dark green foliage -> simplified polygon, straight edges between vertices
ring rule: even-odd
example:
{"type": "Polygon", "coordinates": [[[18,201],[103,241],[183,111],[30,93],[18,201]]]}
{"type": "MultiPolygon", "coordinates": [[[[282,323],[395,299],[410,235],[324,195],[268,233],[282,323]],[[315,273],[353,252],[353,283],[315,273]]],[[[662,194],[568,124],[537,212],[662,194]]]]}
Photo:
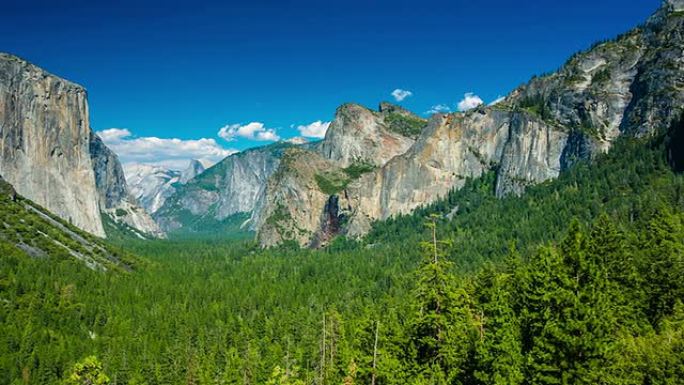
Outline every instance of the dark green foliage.
{"type": "Polygon", "coordinates": [[[592,80],[593,83],[604,83],[610,81],[611,77],[610,69],[606,68],[601,70],[600,70],[593,75],[592,80]]]}
{"type": "Polygon", "coordinates": [[[319,173],[314,176],[320,191],[327,195],[335,195],[344,190],[350,181],[350,180],[345,173],[338,171],[328,171],[330,172],[319,173]]]}
{"type": "Polygon", "coordinates": [[[478,277],[475,291],[476,301],[479,305],[474,314],[478,335],[475,343],[474,368],[474,376],[477,382],[482,384],[511,385],[521,384],[524,378],[524,357],[522,353],[522,344],[520,324],[520,316],[516,314],[513,300],[515,293],[513,272],[511,268],[502,271],[498,271],[489,264],[478,277]]]}
{"type": "Polygon", "coordinates": [[[200,216],[193,215],[188,211],[184,210],[176,217],[183,225],[179,230],[169,231],[168,237],[175,239],[191,239],[195,238],[206,239],[222,239],[226,241],[233,240],[243,240],[253,238],[254,234],[244,223],[251,218],[251,213],[237,213],[220,220],[214,218],[215,207],[211,207],[207,214],[200,216]]]}
{"type": "MultiPolygon", "coordinates": [[[[465,188],[414,214],[378,224],[365,242],[339,240],[326,250],[260,249],[254,243],[200,239],[160,241],[126,241],[125,248],[150,261],[130,274],[105,274],[87,269],[82,262],[56,254],[34,259],[15,246],[14,237],[29,237],[36,225],[33,220],[18,221],[0,242],[0,383],[63,383],[75,370],[106,374],[112,383],[363,384],[426,384],[677,384],[684,374],[684,316],[682,274],[684,187],[681,176],[670,171],[663,143],[642,141],[616,143],[615,150],[590,165],[581,163],[557,180],[530,189],[523,197],[494,198],[494,173],[467,181],[465,188]]],[[[11,203],[3,201],[3,221],[13,215],[11,203]]]]}
{"type": "Polygon", "coordinates": [[[83,231],[53,215],[46,210],[32,202],[17,195],[8,186],[7,191],[12,193],[0,194],[0,240],[9,245],[13,245],[31,257],[38,258],[52,257],[60,259],[81,260],[93,269],[102,270],[112,269],[118,271],[126,271],[138,264],[140,260],[121,250],[107,245],[100,239],[83,231]]]}
{"type": "Polygon", "coordinates": [[[472,339],[472,319],[470,309],[470,299],[465,287],[458,286],[454,276],[450,273],[452,262],[448,261],[441,249],[452,246],[450,242],[438,242],[434,235],[436,223],[430,221],[429,226],[433,231],[433,241],[422,243],[424,256],[422,264],[418,270],[416,279],[414,319],[409,329],[410,342],[415,351],[415,355],[408,366],[416,365],[417,376],[425,378],[430,384],[451,384],[463,375],[472,339]]]}
{"type": "Polygon", "coordinates": [[[605,349],[610,343],[618,321],[613,312],[613,302],[620,296],[620,291],[606,278],[607,274],[599,256],[589,252],[589,240],[578,223],[574,222],[567,237],[558,248],[543,248],[529,266],[527,271],[523,271],[519,281],[523,339],[523,352],[527,354],[529,384],[584,383],[593,384],[601,377],[605,362],[605,349]]]}
{"type": "Polygon", "coordinates": [[[547,105],[547,101],[545,99],[542,95],[537,95],[530,97],[526,98],[519,101],[517,107],[539,117],[543,120],[551,120],[552,118],[550,111],[547,105]]]}
{"type": "Polygon", "coordinates": [[[343,170],[351,180],[358,179],[362,175],[369,172],[373,171],[375,168],[373,165],[365,161],[357,161],[345,168],[343,170]]]}
{"type": "Polygon", "coordinates": [[[336,195],[346,188],[349,183],[364,174],[372,171],[375,167],[368,162],[360,160],[341,170],[334,170],[316,174],[314,177],[321,192],[322,192],[328,195],[336,195]]]}
{"type": "Polygon", "coordinates": [[[564,173],[556,180],[529,187],[521,197],[510,196],[499,200],[494,195],[495,173],[491,172],[478,179],[467,180],[463,189],[451,193],[441,201],[416,211],[414,215],[402,215],[376,224],[366,239],[356,247],[363,248],[370,244],[377,248],[398,248],[419,258],[411,245],[417,244],[427,236],[421,229],[424,218],[432,213],[442,214],[446,218],[439,228],[440,238],[451,237],[459,247],[457,268],[467,270],[480,266],[485,261],[500,261],[509,253],[508,244],[516,243],[524,255],[533,252],[540,243],[558,240],[574,217],[587,226],[602,212],[608,213],[622,223],[632,224],[653,213],[657,201],[678,207],[684,207],[684,179],[672,172],[666,161],[664,145],[658,141],[634,140],[618,140],[608,154],[599,156],[593,163],[583,162],[564,173]],[[449,222],[447,216],[454,217],[449,222]]]}
{"type": "Polygon", "coordinates": [[[418,137],[427,124],[427,121],[418,117],[408,116],[398,113],[388,113],[385,117],[385,122],[390,130],[407,137],[416,138],[418,137]]]}
{"type": "Polygon", "coordinates": [[[671,166],[678,172],[684,171],[684,151],[681,150],[684,148],[684,116],[680,116],[671,126],[668,135],[668,143],[667,150],[668,160],[671,166]]]}
{"type": "Polygon", "coordinates": [[[118,221],[117,219],[106,213],[101,213],[101,217],[104,229],[107,236],[107,240],[111,242],[123,244],[128,240],[141,238],[148,239],[149,237],[122,221],[118,221]]]}

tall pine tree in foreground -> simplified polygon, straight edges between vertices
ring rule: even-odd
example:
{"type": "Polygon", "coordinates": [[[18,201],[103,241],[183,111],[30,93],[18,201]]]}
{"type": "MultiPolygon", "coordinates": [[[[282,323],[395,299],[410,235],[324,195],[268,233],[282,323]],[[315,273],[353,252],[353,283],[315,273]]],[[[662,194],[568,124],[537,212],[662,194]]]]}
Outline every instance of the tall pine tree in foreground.
{"type": "Polygon", "coordinates": [[[465,287],[458,285],[450,272],[452,263],[446,259],[444,249],[452,246],[450,241],[438,241],[436,235],[437,218],[433,218],[427,225],[432,231],[432,241],[421,243],[424,253],[424,259],[417,273],[417,286],[415,290],[415,319],[411,329],[411,339],[415,352],[413,362],[416,368],[417,382],[428,384],[455,384],[464,373],[473,335],[473,326],[470,308],[470,299],[465,287]]]}
{"type": "Polygon", "coordinates": [[[606,279],[607,274],[599,256],[589,251],[589,240],[578,223],[574,221],[566,238],[558,248],[548,247],[542,248],[521,277],[522,292],[523,344],[527,359],[527,374],[529,384],[596,384],[601,377],[606,363],[606,355],[611,342],[611,333],[616,329],[617,321],[613,311],[613,302],[619,294],[606,279]]]}
{"type": "Polygon", "coordinates": [[[521,384],[523,380],[523,359],[520,331],[520,322],[513,306],[513,295],[512,274],[508,271],[499,272],[489,265],[478,277],[475,293],[478,305],[475,314],[478,330],[475,353],[475,369],[474,376],[479,384],[506,385],[512,385],[521,384]]]}

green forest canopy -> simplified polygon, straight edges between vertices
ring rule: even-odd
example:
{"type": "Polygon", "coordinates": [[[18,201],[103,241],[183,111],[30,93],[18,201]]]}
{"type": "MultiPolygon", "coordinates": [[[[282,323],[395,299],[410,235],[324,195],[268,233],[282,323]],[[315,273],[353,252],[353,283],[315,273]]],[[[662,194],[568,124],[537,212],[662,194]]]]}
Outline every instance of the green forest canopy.
{"type": "Polygon", "coordinates": [[[116,246],[143,257],[148,262],[132,272],[105,273],[89,270],[76,260],[58,255],[35,260],[3,239],[0,248],[0,383],[93,383],[170,384],[174,383],[315,384],[644,384],[673,383],[684,376],[684,270],[684,180],[668,164],[669,139],[620,140],[609,153],[566,172],[558,179],[529,189],[524,196],[496,199],[493,194],[494,173],[469,181],[463,189],[415,213],[377,224],[361,243],[340,238],[325,250],[260,249],[252,242],[191,239],[172,241],[132,242],[116,246]],[[438,243],[433,242],[426,218],[433,218],[438,243]]]}

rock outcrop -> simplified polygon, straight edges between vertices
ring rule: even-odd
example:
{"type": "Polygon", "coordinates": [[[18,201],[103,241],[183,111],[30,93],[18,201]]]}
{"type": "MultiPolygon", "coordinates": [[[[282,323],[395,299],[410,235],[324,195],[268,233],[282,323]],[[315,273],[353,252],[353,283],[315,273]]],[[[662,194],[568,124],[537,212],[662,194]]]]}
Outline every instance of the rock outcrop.
{"type": "Polygon", "coordinates": [[[346,104],[340,107],[323,140],[313,145],[288,151],[277,171],[269,180],[252,217],[252,224],[257,229],[260,243],[264,246],[271,246],[287,241],[293,241],[303,246],[318,247],[325,244],[342,230],[345,218],[343,212],[352,210],[347,201],[346,187],[362,175],[383,166],[392,159],[408,150],[415,142],[414,137],[423,130],[428,122],[399,107],[383,102],[377,112],[355,104],[346,104]]]}
{"type": "Polygon", "coordinates": [[[272,246],[288,241],[293,241],[300,245],[317,246],[324,243],[337,233],[327,233],[319,231],[322,223],[326,221],[326,214],[323,209],[332,195],[322,190],[317,178],[328,173],[334,173],[339,172],[339,165],[316,152],[300,148],[292,148],[285,153],[276,173],[269,180],[259,206],[252,217],[253,225],[259,230],[259,239],[264,246],[272,246]]]}
{"type": "Polygon", "coordinates": [[[60,217],[84,230],[99,236],[105,235],[100,216],[94,171],[89,150],[92,133],[90,129],[86,90],[80,86],[52,75],[33,65],[12,55],[1,53],[0,58],[0,174],[22,195],[34,201],[60,217]]]}
{"type": "Polygon", "coordinates": [[[355,162],[362,162],[379,166],[385,164],[391,158],[408,150],[415,141],[405,133],[401,133],[401,123],[408,125],[412,122],[417,122],[419,131],[425,125],[425,121],[398,107],[390,108],[388,103],[383,103],[379,112],[372,111],[362,106],[355,104],[345,104],[338,108],[335,119],[330,126],[323,141],[318,144],[317,149],[325,158],[335,161],[342,167],[346,167],[355,162]]]}
{"type": "Polygon", "coordinates": [[[293,145],[286,143],[278,143],[269,146],[245,151],[229,156],[191,180],[187,184],[177,187],[175,193],[170,196],[159,210],[155,212],[154,217],[163,229],[168,232],[177,232],[187,230],[189,224],[205,223],[209,226],[237,214],[253,213],[265,188],[268,179],[275,171],[285,150],[293,145]]]}
{"type": "Polygon", "coordinates": [[[146,211],[138,205],[137,201],[129,193],[123,169],[117,155],[107,147],[97,135],[91,135],[90,153],[95,173],[95,180],[100,210],[114,221],[132,228],[135,233],[140,232],[142,237],[148,236],[163,238],[164,234],[156,223],[146,211]]]}
{"type": "Polygon", "coordinates": [[[204,165],[198,160],[191,160],[191,161],[187,168],[181,172],[179,180],[180,184],[185,184],[191,180],[205,171],[204,165]]]}
{"type": "Polygon", "coordinates": [[[182,171],[174,170],[166,167],[144,164],[127,164],[124,169],[126,176],[126,180],[131,194],[149,214],[154,214],[162,207],[168,197],[172,196],[176,192],[176,188],[187,183],[205,171],[204,165],[199,160],[191,160],[190,164],[182,171]]]}
{"type": "Polygon", "coordinates": [[[522,193],[527,186],[557,177],[562,171],[609,149],[613,141],[620,135],[639,136],[649,135],[665,130],[684,109],[684,1],[668,0],[646,24],[611,41],[600,43],[585,52],[574,55],[558,72],[533,79],[514,91],[498,104],[461,113],[434,116],[425,130],[406,151],[398,151],[400,144],[388,152],[382,143],[407,143],[413,139],[386,139],[387,120],[380,115],[409,116],[406,112],[384,104],[377,114],[349,104],[341,107],[323,142],[317,148],[320,155],[340,169],[358,160],[373,161],[375,169],[348,182],[339,190],[320,197],[307,191],[311,186],[311,175],[330,173],[330,164],[319,160],[310,164],[303,181],[296,181],[295,174],[279,174],[282,180],[270,181],[265,200],[266,212],[279,214],[277,227],[267,220],[259,222],[258,231],[260,244],[270,246],[290,239],[304,246],[318,246],[338,232],[356,237],[367,233],[373,221],[385,219],[400,213],[408,213],[417,207],[438,200],[451,190],[462,187],[467,177],[476,177],[489,170],[497,171],[496,196],[522,193]]]}
{"type": "Polygon", "coordinates": [[[177,187],[180,183],[181,172],[164,167],[145,164],[128,164],[123,167],[127,183],[131,194],[148,213],[152,215],[162,207],[168,197],[174,194],[177,187]]]}

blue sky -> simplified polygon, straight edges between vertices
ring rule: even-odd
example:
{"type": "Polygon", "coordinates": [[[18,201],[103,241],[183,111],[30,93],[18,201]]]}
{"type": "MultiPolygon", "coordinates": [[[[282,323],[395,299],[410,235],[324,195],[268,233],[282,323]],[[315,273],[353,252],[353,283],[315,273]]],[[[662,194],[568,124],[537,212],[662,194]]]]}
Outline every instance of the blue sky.
{"type": "Polygon", "coordinates": [[[89,91],[91,124],[96,131],[117,128],[102,135],[126,161],[180,163],[181,158],[202,156],[214,160],[232,151],[264,144],[276,138],[284,139],[302,135],[298,127],[311,136],[319,135],[339,104],[355,101],[373,108],[382,100],[395,101],[392,92],[398,89],[412,92],[398,103],[422,115],[438,104],[455,110],[466,93],[472,93],[488,103],[537,74],[557,69],[572,53],[586,48],[598,40],[610,38],[643,22],[660,4],[660,0],[488,1],[383,0],[313,1],[284,0],[276,1],[80,1],[12,2],[4,4],[0,20],[0,50],[16,54],[56,74],[84,85],[89,91]]]}

